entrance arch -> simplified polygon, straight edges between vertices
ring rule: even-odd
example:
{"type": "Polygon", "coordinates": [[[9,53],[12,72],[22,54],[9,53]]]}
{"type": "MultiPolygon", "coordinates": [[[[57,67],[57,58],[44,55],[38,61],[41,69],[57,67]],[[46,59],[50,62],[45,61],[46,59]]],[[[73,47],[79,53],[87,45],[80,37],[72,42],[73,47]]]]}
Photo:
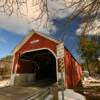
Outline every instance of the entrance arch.
{"type": "Polygon", "coordinates": [[[46,49],[43,49],[39,50],[31,51],[33,50],[29,51],[27,51],[22,54],[19,59],[20,59],[19,62],[19,66],[20,66],[17,71],[17,73],[22,74],[26,73],[29,74],[33,74],[31,73],[35,74],[35,78],[31,81],[36,82],[41,81],[45,82],[45,80],[51,83],[53,83],[57,81],[57,77],[56,66],[56,58],[55,56],[50,50],[46,49]]]}

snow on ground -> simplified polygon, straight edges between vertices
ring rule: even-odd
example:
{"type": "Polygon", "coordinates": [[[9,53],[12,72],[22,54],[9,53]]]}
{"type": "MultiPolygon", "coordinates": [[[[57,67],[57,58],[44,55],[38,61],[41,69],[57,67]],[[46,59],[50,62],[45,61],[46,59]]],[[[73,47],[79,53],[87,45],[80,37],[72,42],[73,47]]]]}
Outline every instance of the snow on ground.
{"type": "MultiPolygon", "coordinates": [[[[64,92],[64,100],[86,100],[86,98],[82,95],[76,92],[71,89],[66,89],[64,92]]],[[[58,95],[59,95],[59,100],[62,100],[62,95],[61,90],[58,95]]]]}
{"type": "Polygon", "coordinates": [[[96,86],[100,86],[100,76],[94,77],[89,77],[91,76],[87,77],[84,77],[83,83],[82,81],[84,87],[91,87],[96,86]]]}
{"type": "Polygon", "coordinates": [[[8,80],[4,80],[0,81],[0,89],[2,87],[9,86],[10,80],[6,79],[8,80]]]}

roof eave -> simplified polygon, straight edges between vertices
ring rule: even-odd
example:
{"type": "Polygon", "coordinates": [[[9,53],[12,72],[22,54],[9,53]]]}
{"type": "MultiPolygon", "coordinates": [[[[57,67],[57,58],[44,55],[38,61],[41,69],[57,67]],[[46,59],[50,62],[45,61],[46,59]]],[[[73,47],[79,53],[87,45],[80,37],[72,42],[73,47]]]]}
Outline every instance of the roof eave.
{"type": "Polygon", "coordinates": [[[45,38],[58,44],[59,43],[61,42],[59,41],[54,39],[49,37],[50,36],[47,36],[43,34],[37,33],[39,32],[32,31],[30,32],[29,32],[21,42],[12,50],[12,53],[15,54],[26,42],[33,34],[37,34],[45,38]]]}

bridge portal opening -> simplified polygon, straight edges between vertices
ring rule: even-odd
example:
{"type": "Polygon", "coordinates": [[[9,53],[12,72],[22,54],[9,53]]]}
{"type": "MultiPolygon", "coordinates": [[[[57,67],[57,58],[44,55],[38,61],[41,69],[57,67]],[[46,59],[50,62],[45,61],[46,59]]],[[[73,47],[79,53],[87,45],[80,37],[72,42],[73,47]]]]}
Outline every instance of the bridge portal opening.
{"type": "Polygon", "coordinates": [[[40,81],[44,82],[47,81],[51,83],[53,83],[57,81],[56,64],[56,59],[53,53],[50,51],[46,49],[42,49],[44,50],[33,51],[27,52],[22,55],[21,55],[19,63],[20,67],[18,70],[18,73],[24,73],[22,74],[26,73],[29,74],[34,74],[35,77],[34,78],[32,81],[34,82],[38,82],[40,81]]]}

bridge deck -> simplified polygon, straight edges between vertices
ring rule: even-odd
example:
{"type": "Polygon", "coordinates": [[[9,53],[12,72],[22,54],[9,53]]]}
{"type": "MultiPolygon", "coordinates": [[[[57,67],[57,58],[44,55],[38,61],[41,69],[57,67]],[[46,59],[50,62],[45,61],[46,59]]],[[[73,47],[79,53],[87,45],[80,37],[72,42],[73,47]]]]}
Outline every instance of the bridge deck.
{"type": "Polygon", "coordinates": [[[30,98],[31,97],[33,97],[41,93],[46,89],[48,88],[44,87],[44,88],[29,86],[10,86],[6,87],[0,88],[0,100],[26,100],[30,98]]]}
{"type": "Polygon", "coordinates": [[[20,86],[22,87],[14,86],[13,87],[9,86],[11,87],[0,88],[0,100],[25,100],[29,97],[33,95],[35,95],[41,91],[43,89],[36,87],[24,87],[20,86]]]}

